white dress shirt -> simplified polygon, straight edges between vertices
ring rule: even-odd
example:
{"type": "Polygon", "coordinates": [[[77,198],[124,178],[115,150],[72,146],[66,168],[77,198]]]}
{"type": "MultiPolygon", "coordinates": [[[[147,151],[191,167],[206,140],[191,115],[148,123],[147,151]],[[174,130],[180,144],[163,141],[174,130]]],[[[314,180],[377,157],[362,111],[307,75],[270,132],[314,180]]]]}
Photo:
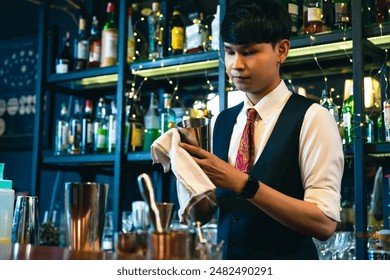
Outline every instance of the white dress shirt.
{"type": "MultiPolygon", "coordinates": [[[[300,133],[299,160],[302,182],[304,189],[304,200],[315,203],[326,215],[336,221],[340,222],[340,206],[341,198],[340,194],[344,163],[344,156],[342,146],[342,141],[335,120],[328,110],[316,103],[309,107],[304,118],[300,133]]],[[[246,112],[247,108],[255,108],[259,115],[255,122],[255,151],[256,155],[255,162],[258,160],[272,132],[281,112],[292,93],[282,80],[278,87],[261,99],[255,106],[246,98],[244,105],[236,120],[231,137],[228,156],[228,162],[234,166],[241,136],[245,126],[247,117],[246,112]]],[[[212,129],[216,117],[214,116],[212,124],[212,129]]]]}

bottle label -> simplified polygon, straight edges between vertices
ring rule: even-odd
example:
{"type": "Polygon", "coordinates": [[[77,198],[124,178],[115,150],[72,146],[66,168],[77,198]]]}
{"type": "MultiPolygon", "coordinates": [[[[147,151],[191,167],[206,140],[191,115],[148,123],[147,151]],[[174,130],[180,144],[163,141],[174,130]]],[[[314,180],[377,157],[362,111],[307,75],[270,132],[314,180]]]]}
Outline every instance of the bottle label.
{"type": "Polygon", "coordinates": [[[68,63],[66,63],[60,62],[62,63],[58,63],[56,66],[56,73],[59,74],[64,73],[68,73],[68,63]]]}
{"type": "Polygon", "coordinates": [[[80,59],[87,60],[88,58],[89,50],[88,41],[84,40],[77,42],[77,58],[80,59]]]}
{"type": "Polygon", "coordinates": [[[312,7],[314,8],[309,8],[307,9],[308,15],[307,20],[308,18],[308,22],[321,22],[322,13],[322,9],[320,8],[312,7]]]}
{"type": "Polygon", "coordinates": [[[101,60],[101,43],[100,41],[96,41],[92,43],[91,48],[91,56],[90,61],[96,61],[100,62],[101,60]]]}
{"type": "Polygon", "coordinates": [[[390,129],[390,104],[386,104],[384,107],[384,115],[385,123],[385,127],[387,130],[390,129]]]}
{"type": "Polygon", "coordinates": [[[88,122],[90,123],[87,123],[87,144],[91,144],[93,141],[93,127],[92,123],[88,122]]]}
{"type": "Polygon", "coordinates": [[[111,147],[115,147],[116,135],[116,121],[114,116],[112,115],[110,115],[109,118],[109,129],[108,142],[109,148],[111,147]]]}
{"type": "Polygon", "coordinates": [[[142,125],[135,124],[131,124],[131,134],[130,145],[134,147],[142,147],[143,142],[143,138],[144,130],[142,129],[142,125]]]}
{"type": "Polygon", "coordinates": [[[294,15],[298,16],[299,11],[298,6],[297,4],[289,3],[288,6],[288,13],[289,11],[290,15],[294,15]]]}
{"type": "Polygon", "coordinates": [[[344,127],[346,128],[350,128],[351,126],[351,115],[350,113],[346,113],[344,114],[343,115],[343,119],[344,127]]]}
{"type": "Polygon", "coordinates": [[[129,63],[134,61],[135,59],[135,42],[134,38],[128,38],[127,45],[127,62],[129,63]]]}
{"type": "Polygon", "coordinates": [[[97,140],[96,147],[99,149],[105,149],[106,147],[107,133],[107,129],[103,128],[104,127],[99,127],[97,131],[97,140]]]}
{"type": "Polygon", "coordinates": [[[106,58],[117,58],[118,37],[116,30],[110,29],[112,30],[108,29],[107,30],[103,30],[102,34],[103,46],[104,46],[102,55],[103,59],[106,58]]]}
{"type": "Polygon", "coordinates": [[[184,28],[182,27],[173,27],[171,31],[172,47],[172,49],[177,50],[183,50],[184,48],[184,28]]]}
{"type": "Polygon", "coordinates": [[[202,45],[202,37],[201,33],[200,26],[199,24],[192,24],[194,25],[187,26],[186,29],[186,46],[187,50],[193,49],[198,47],[202,45]]]}

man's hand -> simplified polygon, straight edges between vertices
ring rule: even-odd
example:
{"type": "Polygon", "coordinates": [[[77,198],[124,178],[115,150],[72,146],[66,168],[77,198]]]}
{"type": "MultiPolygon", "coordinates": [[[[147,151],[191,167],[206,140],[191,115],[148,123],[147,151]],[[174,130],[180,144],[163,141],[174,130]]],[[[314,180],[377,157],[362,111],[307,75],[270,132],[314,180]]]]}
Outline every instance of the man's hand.
{"type": "Polygon", "coordinates": [[[214,184],[218,187],[226,188],[236,192],[240,192],[244,186],[248,178],[248,175],[240,171],[226,162],[222,160],[213,154],[199,147],[181,142],[179,146],[186,150],[214,184]]]}

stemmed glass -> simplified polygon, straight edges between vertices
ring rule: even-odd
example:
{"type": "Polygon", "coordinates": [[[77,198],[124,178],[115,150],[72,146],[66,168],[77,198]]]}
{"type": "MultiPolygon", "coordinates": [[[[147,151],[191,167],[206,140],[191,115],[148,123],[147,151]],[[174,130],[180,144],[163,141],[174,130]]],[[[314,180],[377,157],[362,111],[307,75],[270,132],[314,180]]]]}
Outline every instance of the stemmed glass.
{"type": "Polygon", "coordinates": [[[347,247],[347,245],[349,240],[350,232],[340,231],[339,232],[335,232],[329,239],[329,251],[331,252],[332,256],[332,260],[337,260],[338,253],[343,252],[347,247]]]}

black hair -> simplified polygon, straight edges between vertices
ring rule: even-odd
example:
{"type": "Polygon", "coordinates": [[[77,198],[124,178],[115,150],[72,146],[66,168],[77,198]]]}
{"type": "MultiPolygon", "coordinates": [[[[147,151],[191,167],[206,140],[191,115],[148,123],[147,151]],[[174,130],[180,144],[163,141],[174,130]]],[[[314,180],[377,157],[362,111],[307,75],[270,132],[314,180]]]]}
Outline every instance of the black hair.
{"type": "Polygon", "coordinates": [[[222,22],[220,30],[220,34],[223,41],[231,44],[242,45],[264,43],[271,43],[274,47],[281,39],[289,39],[291,34],[291,17],[286,8],[279,0],[239,0],[226,10],[226,14],[222,22]]]}

